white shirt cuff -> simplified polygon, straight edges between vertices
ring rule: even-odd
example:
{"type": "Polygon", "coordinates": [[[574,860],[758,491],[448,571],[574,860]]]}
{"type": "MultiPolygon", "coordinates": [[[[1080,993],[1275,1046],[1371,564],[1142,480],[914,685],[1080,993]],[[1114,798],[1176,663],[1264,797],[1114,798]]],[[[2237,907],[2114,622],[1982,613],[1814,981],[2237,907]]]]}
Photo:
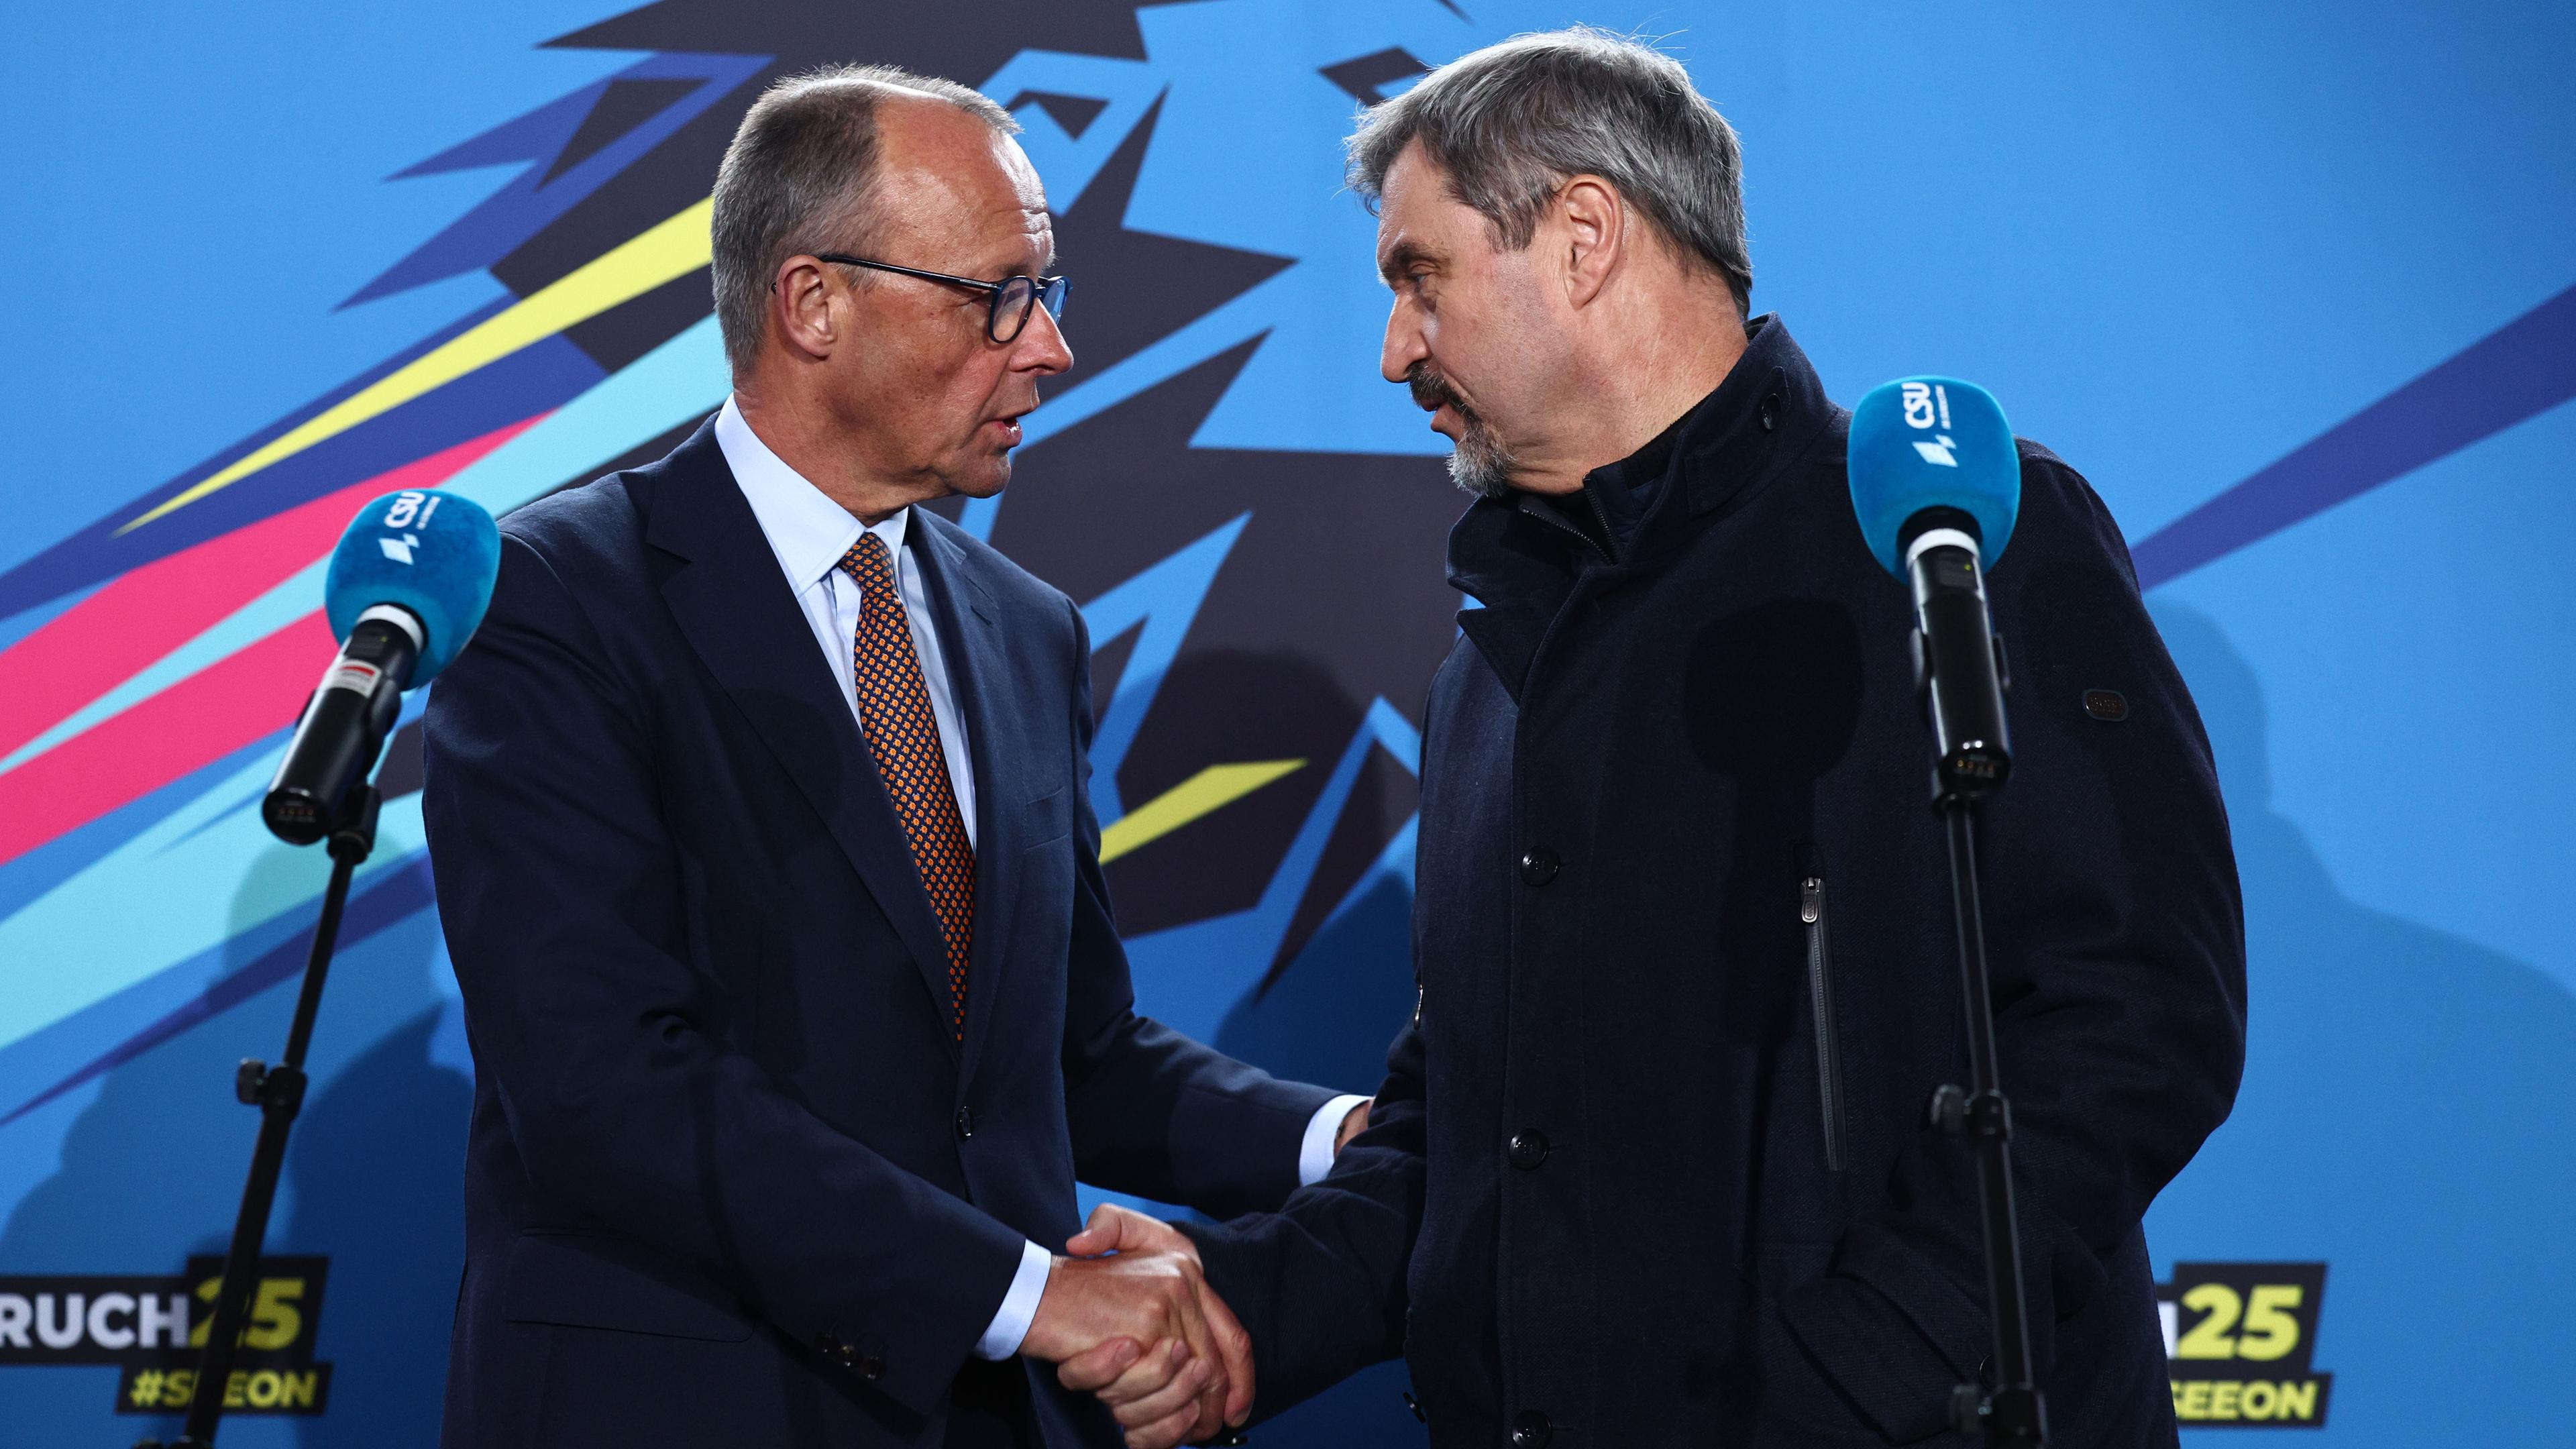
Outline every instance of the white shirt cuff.
{"type": "Polygon", "coordinates": [[[1322,1106],[1310,1121],[1302,1140],[1299,1158],[1299,1177],[1301,1185],[1310,1185],[1329,1175],[1335,1160],[1335,1141],[1340,1127],[1349,1110],[1370,1099],[1360,1095],[1343,1095],[1334,1098],[1322,1106]]]}
{"type": "Polygon", "coordinates": [[[975,1357],[991,1361],[1006,1360],[1016,1355],[1031,1325],[1051,1272],[1052,1254],[1033,1241],[1027,1241],[1019,1267],[992,1322],[974,1349],[975,1357]]]}

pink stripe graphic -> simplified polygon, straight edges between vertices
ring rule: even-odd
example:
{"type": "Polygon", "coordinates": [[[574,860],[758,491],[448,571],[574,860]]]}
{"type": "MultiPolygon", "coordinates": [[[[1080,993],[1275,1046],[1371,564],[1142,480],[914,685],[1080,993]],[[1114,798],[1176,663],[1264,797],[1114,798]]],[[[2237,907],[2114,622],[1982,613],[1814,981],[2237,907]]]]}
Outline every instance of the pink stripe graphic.
{"type": "Polygon", "coordinates": [[[329,551],[360,504],[386,492],[435,486],[543,418],[541,413],[292,508],[127,572],[0,654],[0,756],[14,750],[329,551]]]}
{"type": "Polygon", "coordinates": [[[319,609],[0,777],[0,864],[5,862],[287,725],[338,647],[319,609]]]}

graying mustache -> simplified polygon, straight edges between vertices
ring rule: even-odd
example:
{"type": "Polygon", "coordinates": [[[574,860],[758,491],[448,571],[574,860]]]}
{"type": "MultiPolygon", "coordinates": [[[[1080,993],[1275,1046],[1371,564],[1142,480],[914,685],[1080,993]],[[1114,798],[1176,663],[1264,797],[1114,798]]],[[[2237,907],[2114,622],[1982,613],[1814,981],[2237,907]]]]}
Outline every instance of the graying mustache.
{"type": "Polygon", "coordinates": [[[1462,417],[1472,417],[1472,413],[1446,381],[1418,363],[1407,375],[1407,385],[1416,404],[1427,411],[1444,404],[1458,411],[1462,417]]]}

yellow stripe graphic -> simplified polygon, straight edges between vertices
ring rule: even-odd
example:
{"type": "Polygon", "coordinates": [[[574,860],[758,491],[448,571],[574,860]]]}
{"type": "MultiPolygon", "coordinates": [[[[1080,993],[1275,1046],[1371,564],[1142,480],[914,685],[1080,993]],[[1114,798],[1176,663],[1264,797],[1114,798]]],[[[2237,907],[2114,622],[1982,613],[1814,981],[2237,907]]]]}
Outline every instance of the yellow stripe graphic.
{"type": "Polygon", "coordinates": [[[1102,830],[1100,858],[1103,865],[1301,768],[1307,761],[1298,759],[1211,765],[1102,830]]]}
{"type": "Polygon", "coordinates": [[[322,412],[122,526],[119,534],[161,517],[488,364],[710,263],[711,200],[700,202],[622,244],[322,412]]]}

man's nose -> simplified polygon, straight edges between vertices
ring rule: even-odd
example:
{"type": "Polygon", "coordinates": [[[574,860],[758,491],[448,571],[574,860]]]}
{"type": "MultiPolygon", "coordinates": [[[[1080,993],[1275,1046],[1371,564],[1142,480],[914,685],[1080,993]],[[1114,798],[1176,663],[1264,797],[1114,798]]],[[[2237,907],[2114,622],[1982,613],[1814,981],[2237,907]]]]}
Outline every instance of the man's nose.
{"type": "Polygon", "coordinates": [[[1059,374],[1073,367],[1074,358],[1055,315],[1043,305],[1035,305],[1022,333],[1015,343],[1014,367],[1050,375],[1059,374]]]}
{"type": "Polygon", "coordinates": [[[1414,311],[1405,299],[1400,298],[1392,305],[1382,346],[1381,375],[1388,382],[1401,383],[1407,380],[1414,365],[1428,357],[1428,348],[1414,311]]]}

